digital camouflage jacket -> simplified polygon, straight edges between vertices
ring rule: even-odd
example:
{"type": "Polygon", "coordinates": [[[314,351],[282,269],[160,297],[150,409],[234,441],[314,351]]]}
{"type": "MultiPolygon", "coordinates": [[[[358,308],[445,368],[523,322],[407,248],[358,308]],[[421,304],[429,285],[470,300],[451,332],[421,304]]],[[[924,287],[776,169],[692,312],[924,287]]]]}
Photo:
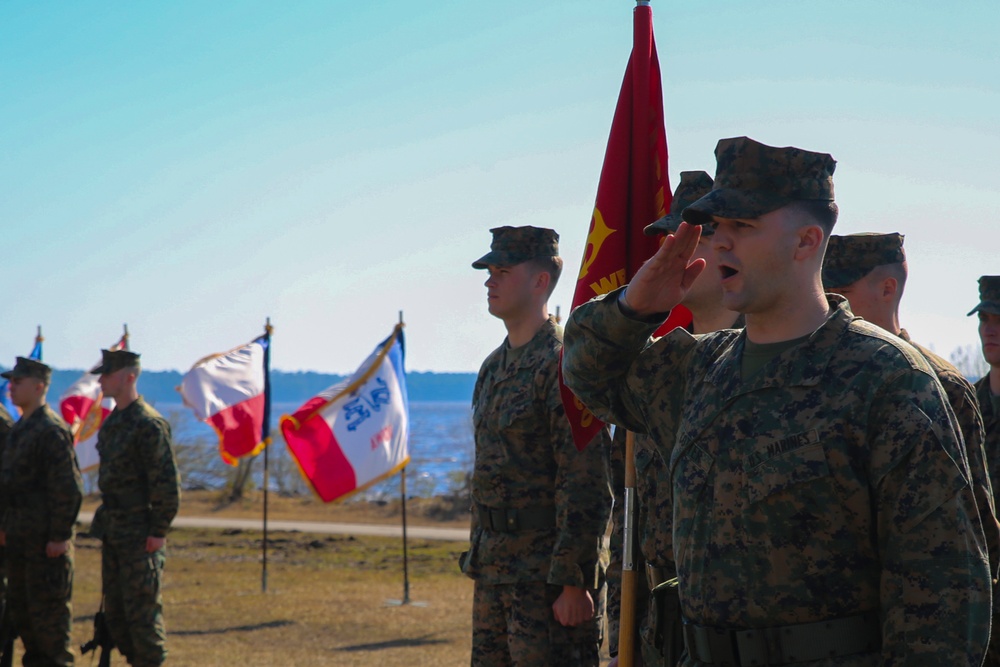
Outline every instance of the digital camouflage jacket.
{"type": "Polygon", "coordinates": [[[567,384],[597,416],[653,436],[668,462],[673,490],[674,548],[685,620],[698,625],[730,629],[777,627],[847,617],[878,610],[882,629],[882,653],[854,654],[801,665],[980,664],[989,637],[991,580],[984,536],[961,443],[940,384],[922,356],[904,341],[851,315],[842,297],[830,296],[831,316],[805,342],[778,355],[746,381],[740,375],[745,332],[727,330],[698,337],[678,329],[650,343],[655,326],[626,318],[617,306],[618,290],[575,309],[567,329],[563,371],[567,384]]]}
{"type": "Polygon", "coordinates": [[[538,581],[593,589],[599,586],[607,565],[606,533],[612,505],[608,465],[609,438],[605,429],[582,451],[577,451],[561,401],[558,380],[559,353],[562,346],[562,330],[551,318],[506,366],[507,341],[487,357],[480,370],[474,390],[473,401],[476,451],[471,487],[473,510],[470,551],[463,557],[462,569],[468,576],[488,584],[538,581]],[[554,517],[550,527],[510,532],[488,529],[480,515],[484,508],[521,510],[539,517],[550,511],[554,517]]]}

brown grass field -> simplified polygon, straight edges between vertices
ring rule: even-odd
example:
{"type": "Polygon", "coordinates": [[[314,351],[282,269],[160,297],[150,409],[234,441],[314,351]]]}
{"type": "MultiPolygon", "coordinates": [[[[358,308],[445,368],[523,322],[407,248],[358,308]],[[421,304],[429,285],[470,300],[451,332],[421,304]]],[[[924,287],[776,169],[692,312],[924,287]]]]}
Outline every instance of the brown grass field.
{"type": "MultiPolygon", "coordinates": [[[[261,535],[260,531],[177,529],[168,536],[164,594],[170,664],[220,667],[283,666],[454,666],[470,664],[472,582],[459,573],[456,560],[466,544],[410,539],[408,543],[410,591],[411,605],[402,606],[386,604],[403,596],[402,543],[396,538],[332,536],[282,532],[269,533],[267,593],[261,591],[261,535]]],[[[100,601],[100,543],[84,534],[77,537],[73,636],[78,665],[98,664],[92,653],[80,658],[78,647],[92,636],[92,620],[100,601]]],[[[357,502],[325,505],[314,499],[270,498],[268,515],[275,519],[399,523],[398,507],[357,502]]],[[[182,515],[244,518],[260,516],[260,497],[229,505],[218,504],[216,491],[184,494],[182,515]]],[[[408,523],[414,525],[469,526],[466,512],[446,513],[437,499],[408,503],[408,523]]],[[[124,658],[115,652],[112,665],[126,665],[124,658]]],[[[97,502],[89,498],[83,508],[91,511],[97,502]]]]}

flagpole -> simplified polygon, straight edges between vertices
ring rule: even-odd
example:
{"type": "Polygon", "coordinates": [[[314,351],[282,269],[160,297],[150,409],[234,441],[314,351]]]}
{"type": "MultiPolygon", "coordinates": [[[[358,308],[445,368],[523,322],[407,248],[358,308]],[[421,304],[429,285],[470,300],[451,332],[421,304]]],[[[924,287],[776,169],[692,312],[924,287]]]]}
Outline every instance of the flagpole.
{"type": "MultiPolygon", "coordinates": [[[[403,555],[404,581],[404,591],[402,601],[402,605],[410,604],[408,569],[407,529],[406,494],[406,465],[401,469],[401,501],[402,523],[403,555]]],[[[403,311],[399,311],[399,324],[403,326],[403,311]]]]}
{"type": "Polygon", "coordinates": [[[262,439],[264,444],[263,505],[262,573],[262,593],[266,593],[268,576],[267,567],[268,515],[269,458],[270,422],[270,409],[271,395],[269,375],[270,359],[270,339],[273,329],[268,316],[265,325],[265,333],[267,340],[264,358],[265,382],[265,409],[262,439]]]}
{"type": "Polygon", "coordinates": [[[123,330],[124,350],[130,350],[129,343],[129,333],[127,323],[123,323],[123,330]]]}

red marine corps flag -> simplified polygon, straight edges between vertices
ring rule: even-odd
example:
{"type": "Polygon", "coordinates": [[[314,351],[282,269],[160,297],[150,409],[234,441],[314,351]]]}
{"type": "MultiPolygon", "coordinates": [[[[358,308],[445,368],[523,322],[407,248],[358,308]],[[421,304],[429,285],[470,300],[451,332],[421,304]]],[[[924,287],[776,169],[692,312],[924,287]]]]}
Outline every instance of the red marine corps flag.
{"type": "MultiPolygon", "coordinates": [[[[652,13],[648,2],[640,1],[634,11],[634,43],[615,111],[599,183],[586,246],[572,304],[572,308],[628,283],[639,268],[658,248],[658,237],[644,235],[643,228],[669,212],[672,197],[667,171],[667,148],[659,67],[652,30],[652,13]]],[[[603,426],[583,405],[562,382],[560,374],[560,386],[563,402],[577,448],[582,450],[603,426]]],[[[660,330],[665,331],[689,324],[691,314],[679,306],[660,330]]]]}

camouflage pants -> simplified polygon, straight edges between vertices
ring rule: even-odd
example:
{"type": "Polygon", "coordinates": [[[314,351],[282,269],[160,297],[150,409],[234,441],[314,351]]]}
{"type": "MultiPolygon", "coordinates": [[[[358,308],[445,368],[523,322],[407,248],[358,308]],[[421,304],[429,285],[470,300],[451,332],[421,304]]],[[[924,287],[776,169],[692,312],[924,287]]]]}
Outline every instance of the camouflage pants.
{"type": "Polygon", "coordinates": [[[597,667],[599,663],[599,649],[602,639],[604,596],[592,591],[595,602],[596,613],[594,619],[577,627],[564,627],[554,619],[552,605],[561,593],[562,587],[539,582],[491,585],[476,581],[473,608],[472,667],[479,667],[597,667]]]}
{"type": "Polygon", "coordinates": [[[133,667],[155,667],[162,664],[166,657],[165,643],[166,633],[163,616],[161,586],[165,557],[163,548],[151,554],[145,551],[146,538],[105,536],[102,549],[102,584],[106,621],[115,645],[133,667]]]}
{"type": "Polygon", "coordinates": [[[72,666],[75,660],[70,650],[70,638],[72,626],[71,600],[74,568],[73,545],[62,556],[50,558],[45,555],[45,543],[34,540],[22,541],[8,533],[7,563],[8,581],[7,595],[8,613],[16,634],[21,637],[24,646],[23,667],[72,666]]]}

